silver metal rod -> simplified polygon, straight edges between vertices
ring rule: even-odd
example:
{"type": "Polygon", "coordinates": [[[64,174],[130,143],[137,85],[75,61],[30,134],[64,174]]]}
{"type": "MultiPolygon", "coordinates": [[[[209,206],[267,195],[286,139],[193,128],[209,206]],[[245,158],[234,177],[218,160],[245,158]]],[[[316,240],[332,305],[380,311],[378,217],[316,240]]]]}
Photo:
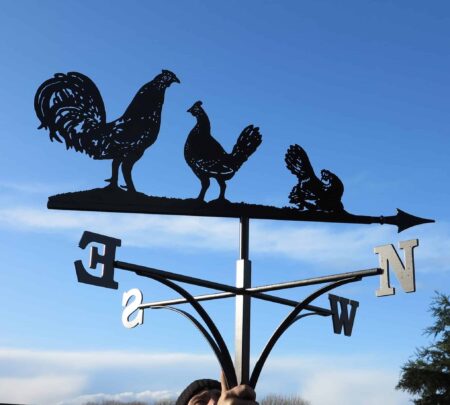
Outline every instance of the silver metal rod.
{"type": "Polygon", "coordinates": [[[383,269],[379,268],[371,268],[373,269],[368,269],[338,274],[312,278],[296,281],[274,284],[264,286],[249,288],[245,291],[252,292],[264,292],[297,287],[306,286],[324,283],[337,281],[353,277],[364,277],[378,275],[383,273],[383,269]]]}
{"type": "MultiPolygon", "coordinates": [[[[247,294],[259,299],[295,307],[298,302],[266,294],[261,293],[261,291],[270,291],[329,282],[355,276],[364,277],[382,274],[383,270],[379,268],[369,269],[302,280],[244,289],[188,276],[147,267],[124,262],[117,261],[113,264],[116,268],[137,273],[144,276],[154,274],[174,280],[204,287],[225,291],[225,293],[219,293],[203,295],[196,297],[196,300],[201,301],[232,297],[241,294],[247,294]]],[[[187,303],[188,301],[184,299],[175,299],[150,303],[141,305],[141,308],[148,308],[158,305],[174,305],[187,303]]],[[[306,309],[326,315],[331,313],[322,308],[309,305],[306,309]]]]}
{"type": "MultiPolygon", "coordinates": [[[[188,301],[182,298],[178,298],[180,299],[175,299],[159,301],[140,304],[139,308],[143,309],[155,307],[159,307],[176,305],[188,303],[188,301]]],[[[195,301],[205,301],[233,297],[237,294],[226,292],[223,293],[209,294],[194,296],[195,301]]]]}
{"type": "MultiPolygon", "coordinates": [[[[238,294],[236,298],[235,333],[235,370],[238,383],[243,384],[247,384],[250,377],[250,330],[251,308],[251,296],[246,294],[238,294]]],[[[241,217],[240,222],[239,254],[240,258],[237,262],[236,267],[236,287],[240,289],[247,289],[251,287],[251,263],[249,259],[249,218],[241,217]]]]}
{"type": "MultiPolygon", "coordinates": [[[[253,298],[257,298],[263,300],[272,302],[292,307],[295,307],[300,302],[279,297],[261,293],[254,293],[250,294],[253,298]]],[[[177,305],[188,303],[187,299],[181,298],[177,299],[173,299],[140,304],[139,308],[144,309],[157,307],[161,307],[177,305]]],[[[197,301],[205,301],[226,298],[230,298],[235,296],[237,294],[225,292],[224,293],[208,294],[196,296],[193,298],[197,301]]],[[[320,315],[328,316],[332,314],[331,310],[319,307],[312,305],[308,305],[306,308],[307,310],[312,311],[320,315]]]]}
{"type": "MultiPolygon", "coordinates": [[[[236,294],[242,294],[258,292],[265,292],[297,287],[306,286],[335,281],[352,277],[365,277],[383,274],[383,269],[379,268],[375,268],[325,276],[295,281],[256,287],[251,287],[244,289],[206,280],[152,268],[125,262],[119,261],[114,261],[114,267],[122,270],[131,271],[144,276],[154,274],[164,277],[168,279],[204,287],[219,290],[236,294]]],[[[254,293],[250,295],[258,298],[254,293]]]]}

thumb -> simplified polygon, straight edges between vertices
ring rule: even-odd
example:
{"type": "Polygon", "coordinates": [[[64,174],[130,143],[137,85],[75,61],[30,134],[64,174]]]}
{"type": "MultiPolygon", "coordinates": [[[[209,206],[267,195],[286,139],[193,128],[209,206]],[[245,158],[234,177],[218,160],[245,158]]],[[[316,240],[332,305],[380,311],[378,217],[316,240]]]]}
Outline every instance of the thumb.
{"type": "Polygon", "coordinates": [[[224,372],[222,369],[221,374],[221,389],[222,393],[229,390],[229,389],[226,377],[224,372]]]}

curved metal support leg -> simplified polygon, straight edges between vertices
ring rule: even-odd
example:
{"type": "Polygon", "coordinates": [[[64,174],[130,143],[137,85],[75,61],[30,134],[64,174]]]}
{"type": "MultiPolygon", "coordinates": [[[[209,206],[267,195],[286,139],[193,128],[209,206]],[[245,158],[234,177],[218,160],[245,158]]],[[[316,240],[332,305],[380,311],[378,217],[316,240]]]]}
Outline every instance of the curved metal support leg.
{"type": "Polygon", "coordinates": [[[301,311],[314,300],[323,294],[335,288],[348,283],[361,280],[361,277],[352,277],[354,278],[345,279],[328,285],[319,289],[297,305],[283,321],[275,331],[274,333],[267,343],[258,360],[253,370],[249,383],[251,387],[255,388],[263,367],[271,351],[278,340],[282,335],[296,320],[301,319],[297,317],[301,311]]]}
{"type": "MultiPolygon", "coordinates": [[[[194,298],[189,292],[177,284],[160,276],[152,274],[141,274],[144,276],[155,280],[174,290],[186,299],[196,311],[205,323],[215,341],[215,343],[219,349],[220,355],[218,359],[224,373],[228,387],[232,388],[237,385],[237,380],[236,375],[231,357],[227,347],[221,335],[216,326],[208,314],[204,309],[194,298]]],[[[215,352],[216,355],[219,354],[215,352]]]]}
{"type": "Polygon", "coordinates": [[[214,352],[219,363],[222,365],[222,354],[216,342],[209,333],[203,325],[192,315],[186,311],[174,307],[166,306],[155,306],[150,309],[165,309],[170,310],[183,316],[190,320],[194,325],[200,332],[207,341],[214,352]]]}
{"type": "Polygon", "coordinates": [[[309,313],[297,315],[292,321],[290,325],[290,326],[301,319],[303,319],[303,318],[315,315],[322,316],[329,316],[332,314],[327,314],[316,312],[309,312],[309,313]]]}

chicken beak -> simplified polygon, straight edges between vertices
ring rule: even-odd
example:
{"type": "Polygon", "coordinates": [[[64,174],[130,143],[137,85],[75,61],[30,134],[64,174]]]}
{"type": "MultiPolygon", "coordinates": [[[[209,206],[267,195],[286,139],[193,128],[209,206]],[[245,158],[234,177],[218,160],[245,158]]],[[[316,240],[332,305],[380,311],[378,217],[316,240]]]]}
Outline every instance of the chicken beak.
{"type": "Polygon", "coordinates": [[[181,83],[179,79],[175,76],[173,80],[175,83],[181,83]]]}

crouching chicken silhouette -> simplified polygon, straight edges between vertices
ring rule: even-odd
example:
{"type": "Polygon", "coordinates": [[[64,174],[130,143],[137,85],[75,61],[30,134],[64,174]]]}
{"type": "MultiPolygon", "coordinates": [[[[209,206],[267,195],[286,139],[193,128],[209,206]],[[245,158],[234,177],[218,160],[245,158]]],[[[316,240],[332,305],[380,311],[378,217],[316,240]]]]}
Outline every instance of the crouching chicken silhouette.
{"type": "Polygon", "coordinates": [[[106,187],[118,188],[118,170],[121,165],[126,186],[121,186],[131,192],[135,192],[131,174],[133,166],[142,156],[145,150],[156,141],[160,128],[162,108],[166,89],[173,83],[181,83],[175,74],[165,69],[151,81],[142,86],[135,96],[122,116],[114,121],[106,122],[106,114],[104,104],[99,91],[93,81],[83,74],[75,72],[70,72],[66,74],[58,73],[44,83],[39,87],[35,96],[34,104],[36,113],[41,123],[39,129],[44,128],[49,130],[50,140],[65,141],[66,149],[73,148],[79,152],[84,152],[94,159],[112,159],[112,177],[106,180],[110,185],[106,187]]]}
{"type": "Polygon", "coordinates": [[[215,178],[219,185],[220,189],[220,194],[217,201],[225,201],[226,181],[232,178],[242,165],[256,150],[261,143],[262,139],[259,128],[252,125],[247,126],[240,134],[233,148],[231,153],[227,153],[215,138],[211,134],[211,127],[209,119],[206,113],[202,107],[202,101],[197,101],[187,112],[191,113],[197,120],[195,127],[191,130],[186,141],[184,149],[185,160],[201,183],[201,189],[197,199],[203,201],[207,190],[210,184],[210,178],[215,178]]]}
{"type": "Polygon", "coordinates": [[[343,182],[334,174],[327,170],[322,170],[320,181],[316,176],[305,150],[297,144],[290,146],[285,155],[285,160],[287,167],[298,179],[298,184],[292,190],[289,196],[289,201],[293,204],[297,205],[300,210],[305,210],[303,209],[331,212],[343,211],[343,205],[341,200],[344,190],[343,182]]]}

